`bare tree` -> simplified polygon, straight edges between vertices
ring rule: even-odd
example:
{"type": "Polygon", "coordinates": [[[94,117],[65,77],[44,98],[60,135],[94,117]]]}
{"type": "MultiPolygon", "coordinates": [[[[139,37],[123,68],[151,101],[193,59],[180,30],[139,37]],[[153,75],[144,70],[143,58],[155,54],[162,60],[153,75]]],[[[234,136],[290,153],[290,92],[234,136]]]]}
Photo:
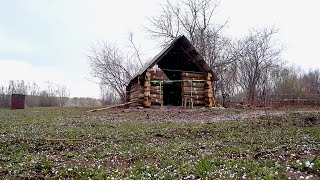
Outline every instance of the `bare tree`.
{"type": "Polygon", "coordinates": [[[10,107],[10,100],[9,89],[6,87],[2,85],[1,87],[0,85],[0,108],[6,108],[10,107]]]}
{"type": "Polygon", "coordinates": [[[220,80],[215,85],[215,90],[217,95],[221,94],[223,106],[227,106],[227,100],[233,92],[236,87],[235,81],[236,77],[235,73],[236,69],[233,63],[238,60],[239,53],[236,51],[242,51],[233,40],[222,35],[222,29],[226,26],[227,21],[223,24],[218,24],[214,23],[214,17],[220,1],[212,0],[189,0],[179,1],[175,4],[168,0],[162,6],[162,11],[160,15],[150,19],[150,28],[146,28],[147,32],[151,35],[152,38],[160,38],[162,41],[162,45],[166,45],[173,39],[182,34],[186,36],[202,56],[207,63],[213,70],[220,80]]]}
{"type": "Polygon", "coordinates": [[[288,95],[292,96],[293,95],[297,95],[302,93],[302,89],[299,82],[300,76],[297,69],[293,67],[285,67],[280,70],[277,80],[275,81],[274,94],[277,95],[288,95]]]}
{"type": "Polygon", "coordinates": [[[25,83],[24,80],[19,81],[19,80],[13,80],[9,81],[9,93],[12,94],[24,94],[24,95],[28,93],[28,87],[25,83]]]}
{"type": "Polygon", "coordinates": [[[301,82],[303,83],[303,87],[306,94],[315,95],[320,95],[320,71],[318,70],[309,70],[309,72],[305,74],[301,77],[301,82]]]}
{"type": "Polygon", "coordinates": [[[238,69],[238,84],[243,90],[246,94],[248,103],[253,103],[258,93],[258,88],[259,86],[264,89],[263,96],[267,95],[265,94],[268,87],[264,87],[269,80],[274,69],[279,67],[280,63],[280,58],[282,49],[276,45],[274,40],[274,36],[278,30],[265,28],[261,30],[254,30],[250,32],[249,36],[245,37],[239,44],[239,47],[244,49],[240,51],[239,60],[237,63],[238,69]]]}
{"type": "Polygon", "coordinates": [[[90,66],[93,77],[100,79],[100,85],[109,87],[108,90],[114,91],[117,96],[123,101],[125,100],[125,93],[124,89],[125,85],[132,77],[143,64],[140,55],[139,49],[134,42],[132,33],[129,34],[130,50],[127,51],[121,50],[115,45],[107,42],[99,42],[94,45],[91,45],[89,54],[87,56],[90,66]],[[128,56],[124,56],[125,53],[128,56]]]}
{"type": "Polygon", "coordinates": [[[70,90],[68,89],[67,88],[65,85],[57,85],[57,95],[59,99],[59,106],[63,106],[66,105],[67,101],[69,98],[70,94],[70,90]]]}
{"type": "Polygon", "coordinates": [[[117,99],[115,93],[114,93],[111,91],[110,90],[107,86],[100,85],[100,94],[101,92],[100,100],[102,105],[109,105],[117,102],[117,99]]]}
{"type": "Polygon", "coordinates": [[[215,90],[217,94],[221,95],[222,100],[221,105],[224,107],[229,107],[231,100],[231,99],[235,94],[237,91],[237,68],[236,64],[232,63],[227,65],[222,68],[219,68],[219,72],[218,77],[219,77],[219,81],[217,81],[215,90]]]}
{"type": "Polygon", "coordinates": [[[203,57],[210,67],[215,68],[234,61],[236,58],[230,55],[226,56],[223,55],[227,48],[230,48],[230,40],[221,35],[221,31],[227,25],[227,21],[221,25],[215,24],[213,21],[216,10],[219,5],[219,2],[215,0],[191,0],[179,1],[175,4],[168,0],[162,6],[162,11],[159,16],[149,19],[151,26],[145,28],[152,38],[158,38],[162,39],[162,45],[167,45],[172,40],[181,34],[185,35],[196,48],[203,57]]]}
{"type": "Polygon", "coordinates": [[[28,93],[26,97],[26,105],[30,107],[34,107],[39,106],[39,99],[40,89],[38,85],[34,82],[31,84],[28,83],[28,93]]]}
{"type": "Polygon", "coordinates": [[[54,87],[57,85],[55,85],[51,82],[47,81],[49,82],[46,82],[47,85],[46,89],[41,91],[39,95],[39,106],[44,107],[48,107],[57,106],[59,105],[58,90],[54,87]]]}

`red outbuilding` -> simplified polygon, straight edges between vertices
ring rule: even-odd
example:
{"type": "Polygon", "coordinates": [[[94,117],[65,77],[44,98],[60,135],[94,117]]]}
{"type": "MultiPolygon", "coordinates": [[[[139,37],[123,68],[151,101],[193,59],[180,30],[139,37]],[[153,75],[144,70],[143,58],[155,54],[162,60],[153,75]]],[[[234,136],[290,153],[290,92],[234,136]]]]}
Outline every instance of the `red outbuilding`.
{"type": "Polygon", "coordinates": [[[25,95],[21,94],[12,94],[11,99],[11,109],[24,109],[25,107],[25,95]]]}

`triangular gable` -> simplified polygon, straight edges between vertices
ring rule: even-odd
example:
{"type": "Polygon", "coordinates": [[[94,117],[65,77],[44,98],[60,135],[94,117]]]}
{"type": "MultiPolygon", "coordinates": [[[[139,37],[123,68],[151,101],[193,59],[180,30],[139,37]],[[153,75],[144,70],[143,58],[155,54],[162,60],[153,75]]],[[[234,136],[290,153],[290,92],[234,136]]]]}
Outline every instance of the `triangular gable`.
{"type": "Polygon", "coordinates": [[[211,68],[207,64],[201,56],[190,42],[186,37],[182,35],[176,38],[165,48],[158,54],[139,71],[128,83],[129,85],[132,80],[145,73],[148,68],[152,68],[156,64],[158,64],[159,68],[163,70],[167,75],[168,77],[172,77],[177,74],[171,73],[169,71],[184,71],[189,72],[187,71],[193,72],[193,71],[206,73],[210,73],[214,74],[211,68]]]}

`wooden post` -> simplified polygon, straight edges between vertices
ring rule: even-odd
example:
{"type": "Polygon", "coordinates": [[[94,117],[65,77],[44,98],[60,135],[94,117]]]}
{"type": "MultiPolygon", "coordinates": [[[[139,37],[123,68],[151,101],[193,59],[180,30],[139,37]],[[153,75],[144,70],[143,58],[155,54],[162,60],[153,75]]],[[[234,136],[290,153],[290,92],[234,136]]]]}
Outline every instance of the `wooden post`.
{"type": "Polygon", "coordinates": [[[146,76],[149,76],[150,73],[150,82],[152,81],[150,88],[149,86],[150,92],[150,97],[152,106],[153,105],[161,105],[162,108],[163,104],[163,80],[165,80],[165,74],[160,70],[149,70],[148,72],[147,70],[146,76]]]}
{"type": "Polygon", "coordinates": [[[160,98],[161,108],[163,108],[163,102],[164,104],[163,97],[163,81],[162,81],[159,83],[160,87],[160,98]]]}
{"type": "Polygon", "coordinates": [[[151,75],[150,71],[152,70],[148,69],[145,75],[144,90],[144,99],[143,103],[144,107],[150,107],[151,105],[151,98],[150,96],[151,92],[150,94],[151,86],[151,75]]]}
{"type": "Polygon", "coordinates": [[[206,75],[205,90],[205,102],[208,107],[213,107],[215,105],[213,96],[212,81],[211,82],[212,75],[211,73],[207,73],[206,75]]]}

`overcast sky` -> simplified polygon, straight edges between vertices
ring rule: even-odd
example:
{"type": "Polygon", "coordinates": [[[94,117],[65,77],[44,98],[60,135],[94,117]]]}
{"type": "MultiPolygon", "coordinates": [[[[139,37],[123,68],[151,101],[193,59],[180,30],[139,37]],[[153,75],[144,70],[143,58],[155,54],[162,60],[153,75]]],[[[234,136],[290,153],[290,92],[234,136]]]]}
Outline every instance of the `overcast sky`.
{"type": "MultiPolygon", "coordinates": [[[[128,33],[133,32],[145,60],[150,59],[159,52],[158,42],[149,39],[142,27],[148,25],[147,18],[157,15],[160,9],[159,5],[162,1],[158,0],[55,0],[0,0],[0,84],[6,84],[10,80],[17,80],[34,81],[40,85],[47,81],[67,85],[71,90],[71,96],[94,97],[99,97],[99,86],[91,81],[90,70],[85,55],[91,42],[99,40],[106,40],[126,47],[128,33]]],[[[222,0],[215,16],[215,22],[222,23],[228,19],[228,27],[223,31],[230,36],[240,37],[248,33],[250,28],[273,27],[280,28],[277,37],[285,48],[283,59],[304,69],[315,68],[320,68],[319,44],[320,40],[320,24],[318,19],[320,15],[320,1],[316,0],[235,0],[222,0]]]]}

